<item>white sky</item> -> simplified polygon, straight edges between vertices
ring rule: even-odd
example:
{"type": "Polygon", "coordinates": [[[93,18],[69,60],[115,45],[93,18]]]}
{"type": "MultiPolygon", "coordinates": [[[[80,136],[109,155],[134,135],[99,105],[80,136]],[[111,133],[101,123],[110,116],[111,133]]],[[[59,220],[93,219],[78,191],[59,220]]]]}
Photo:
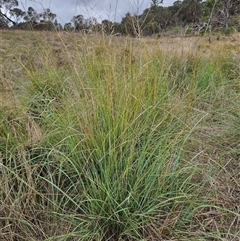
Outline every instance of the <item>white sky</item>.
{"type": "MultiPolygon", "coordinates": [[[[96,17],[99,22],[106,19],[119,22],[124,17],[127,12],[134,14],[141,14],[144,10],[150,6],[151,0],[19,0],[19,7],[25,10],[31,5],[37,12],[41,12],[45,8],[50,8],[53,13],[57,14],[58,21],[62,24],[70,22],[72,17],[81,14],[86,18],[91,17],[96,17]]],[[[162,6],[170,6],[177,0],[163,0],[162,6]]]]}

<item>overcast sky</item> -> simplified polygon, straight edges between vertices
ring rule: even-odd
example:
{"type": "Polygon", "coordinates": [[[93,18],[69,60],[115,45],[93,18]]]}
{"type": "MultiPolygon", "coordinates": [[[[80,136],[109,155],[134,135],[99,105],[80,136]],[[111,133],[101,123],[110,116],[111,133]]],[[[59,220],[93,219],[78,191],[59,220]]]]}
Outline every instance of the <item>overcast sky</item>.
{"type": "MultiPolygon", "coordinates": [[[[28,6],[32,6],[37,12],[41,12],[45,8],[50,8],[53,13],[57,14],[58,20],[61,24],[65,23],[70,22],[72,17],[81,14],[86,18],[91,17],[96,17],[99,22],[105,19],[108,19],[112,21],[121,21],[122,17],[124,17],[127,12],[134,14],[141,14],[144,10],[150,6],[151,0],[19,0],[19,7],[27,11],[28,6]]],[[[162,6],[170,6],[177,0],[163,0],[162,6]]]]}

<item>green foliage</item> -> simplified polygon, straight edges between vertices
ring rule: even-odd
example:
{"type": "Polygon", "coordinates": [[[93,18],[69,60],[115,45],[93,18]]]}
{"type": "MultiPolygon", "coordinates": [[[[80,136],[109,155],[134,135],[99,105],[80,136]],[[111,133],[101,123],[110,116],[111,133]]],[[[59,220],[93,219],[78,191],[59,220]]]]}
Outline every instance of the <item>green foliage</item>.
{"type": "MultiPolygon", "coordinates": [[[[212,187],[212,180],[217,181],[219,171],[223,180],[226,166],[231,158],[232,162],[238,161],[239,113],[233,110],[239,109],[239,70],[232,56],[218,52],[209,58],[196,52],[173,52],[166,54],[156,48],[157,39],[146,42],[137,41],[130,38],[119,39],[111,36],[94,39],[67,35],[67,39],[62,38],[60,42],[67,41],[63,53],[66,58],[63,66],[56,61],[59,56],[44,43],[36,57],[43,62],[38,68],[19,63],[25,70],[19,81],[19,88],[14,96],[18,100],[16,105],[5,107],[1,105],[0,144],[0,180],[1,184],[0,195],[1,212],[0,225],[12,237],[22,236],[22,240],[36,240],[40,237],[45,240],[146,240],[174,238],[185,240],[196,240],[208,237],[212,238],[239,237],[234,230],[233,221],[240,217],[235,206],[223,209],[219,198],[216,202],[218,191],[212,187]],[[216,224],[221,231],[216,232],[212,230],[201,232],[203,223],[207,222],[209,217],[204,217],[209,210],[212,216],[214,210],[221,212],[216,214],[216,224]],[[230,226],[225,229],[226,215],[230,226]],[[226,142],[231,140],[232,146],[226,147],[226,142]],[[222,151],[222,156],[229,155],[226,159],[218,154],[222,151]]],[[[231,172],[227,171],[226,176],[238,180],[231,172]]],[[[35,49],[37,44],[33,44],[31,48],[35,49]]]]}
{"type": "Polygon", "coordinates": [[[151,2],[151,6],[152,8],[156,7],[164,1],[161,0],[152,0],[151,2]]]}
{"type": "MultiPolygon", "coordinates": [[[[221,26],[226,29],[229,24],[233,27],[238,27],[237,22],[233,19],[237,19],[240,11],[238,0],[227,1],[221,1],[209,0],[205,1],[199,0],[191,0],[175,1],[172,6],[165,7],[161,6],[163,1],[157,0],[152,0],[149,8],[144,9],[142,14],[132,14],[128,11],[123,17],[120,22],[112,22],[105,18],[100,24],[95,17],[86,18],[81,14],[72,17],[71,22],[64,23],[63,26],[57,21],[57,15],[48,8],[44,8],[43,11],[39,12],[31,6],[28,6],[26,11],[16,7],[20,4],[18,0],[7,0],[2,2],[0,9],[0,28],[9,28],[31,30],[37,30],[56,31],[54,30],[79,31],[84,34],[93,33],[104,33],[108,35],[120,35],[131,36],[139,38],[145,36],[153,36],[164,31],[167,32],[167,30],[193,24],[206,22],[214,24],[224,22],[221,26]],[[226,5],[227,2],[232,3],[226,5]],[[221,12],[224,14],[219,14],[221,12]]],[[[139,8],[139,3],[137,3],[135,8],[139,8]]],[[[206,31],[205,31],[201,32],[203,36],[206,31]]],[[[179,31],[176,28],[175,33],[179,31]]]]}
{"type": "Polygon", "coordinates": [[[213,32],[216,33],[222,32],[222,28],[217,27],[213,29],[213,32]]]}
{"type": "Polygon", "coordinates": [[[177,26],[173,28],[174,33],[179,33],[180,32],[180,28],[181,27],[177,26]]]}
{"type": "Polygon", "coordinates": [[[238,33],[239,31],[240,33],[240,24],[239,24],[236,29],[238,33]]]}
{"type": "Polygon", "coordinates": [[[191,27],[189,27],[185,30],[185,34],[189,35],[193,33],[193,31],[191,27]]]}
{"type": "Polygon", "coordinates": [[[234,29],[232,27],[228,27],[224,32],[226,35],[231,35],[229,34],[233,33],[234,29]]]}

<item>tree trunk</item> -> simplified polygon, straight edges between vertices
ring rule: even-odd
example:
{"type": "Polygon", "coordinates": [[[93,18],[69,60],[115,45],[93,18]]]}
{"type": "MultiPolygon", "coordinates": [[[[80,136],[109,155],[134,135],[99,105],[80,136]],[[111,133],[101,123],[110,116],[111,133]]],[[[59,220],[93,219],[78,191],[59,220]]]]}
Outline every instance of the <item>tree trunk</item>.
{"type": "Polygon", "coordinates": [[[228,27],[229,14],[229,12],[231,5],[231,0],[223,0],[224,6],[224,27],[226,31],[228,27]]]}

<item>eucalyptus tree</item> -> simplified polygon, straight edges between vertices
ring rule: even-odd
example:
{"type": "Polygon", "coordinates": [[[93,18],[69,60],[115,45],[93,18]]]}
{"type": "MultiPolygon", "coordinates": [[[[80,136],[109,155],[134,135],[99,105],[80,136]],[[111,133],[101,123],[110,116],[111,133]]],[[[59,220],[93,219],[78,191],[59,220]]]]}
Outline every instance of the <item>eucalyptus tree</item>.
{"type": "Polygon", "coordinates": [[[224,25],[225,31],[228,27],[228,23],[230,15],[231,1],[232,0],[222,0],[223,4],[223,11],[224,21],[224,25]]]}
{"type": "Polygon", "coordinates": [[[85,20],[83,15],[79,14],[80,15],[73,16],[71,20],[72,24],[73,23],[75,30],[83,30],[85,27],[85,20]]]}
{"type": "Polygon", "coordinates": [[[14,8],[10,10],[9,13],[12,19],[13,17],[14,19],[14,23],[15,21],[16,25],[22,20],[26,13],[26,12],[19,8],[14,8]]]}
{"type": "Polygon", "coordinates": [[[225,30],[229,27],[229,19],[230,19],[232,15],[238,15],[240,12],[240,0],[206,0],[203,4],[203,12],[202,10],[203,17],[211,19],[210,20],[210,21],[213,19],[223,26],[225,30]]]}
{"type": "Polygon", "coordinates": [[[164,2],[162,1],[164,0],[152,0],[151,3],[151,8],[153,9],[157,7],[164,2]]]}
{"type": "Polygon", "coordinates": [[[47,8],[43,10],[43,12],[39,14],[40,18],[42,18],[42,20],[47,21],[51,21],[52,23],[55,19],[57,15],[51,12],[52,11],[48,8],[47,8]]]}
{"type": "Polygon", "coordinates": [[[58,28],[56,27],[60,27],[59,26],[57,22],[56,17],[57,15],[51,12],[52,11],[48,8],[47,8],[43,10],[44,11],[38,14],[40,22],[36,24],[34,28],[40,30],[54,30],[58,28]]]}
{"type": "Polygon", "coordinates": [[[202,0],[183,0],[179,9],[177,13],[177,15],[181,20],[184,25],[186,24],[195,23],[199,23],[201,18],[201,13],[202,13],[201,9],[202,5],[202,0]]]}
{"type": "Polygon", "coordinates": [[[104,19],[101,23],[102,31],[107,34],[111,34],[114,33],[114,25],[110,20],[104,19]]]}
{"type": "Polygon", "coordinates": [[[230,11],[230,15],[234,15],[235,14],[239,16],[240,12],[240,0],[232,0],[230,11]]]}
{"type": "Polygon", "coordinates": [[[10,13],[10,12],[13,8],[18,6],[19,4],[18,0],[1,0],[0,3],[0,26],[4,27],[8,27],[10,23],[14,25],[16,25],[16,22],[9,17],[10,13]]]}
{"type": "Polygon", "coordinates": [[[240,0],[219,0],[222,4],[222,11],[224,18],[224,27],[226,31],[229,26],[229,20],[231,16],[232,15],[237,14],[237,16],[240,12],[240,0]]]}
{"type": "Polygon", "coordinates": [[[181,10],[182,1],[178,0],[174,2],[173,5],[168,7],[168,9],[171,13],[172,16],[170,20],[171,24],[172,25],[177,26],[181,25],[182,22],[180,17],[179,14],[178,15],[180,8],[181,10]]]}
{"type": "Polygon", "coordinates": [[[129,12],[128,11],[122,19],[121,23],[123,27],[123,33],[126,35],[135,36],[136,32],[135,34],[135,27],[134,22],[135,24],[135,19],[133,15],[129,12]]]}
{"type": "Polygon", "coordinates": [[[29,23],[37,23],[38,19],[39,21],[40,16],[34,8],[30,6],[31,7],[28,7],[26,14],[25,12],[24,20],[29,23]]]}
{"type": "Polygon", "coordinates": [[[72,27],[72,23],[70,22],[66,23],[65,23],[63,28],[64,28],[65,31],[69,31],[75,29],[72,27]]]}

